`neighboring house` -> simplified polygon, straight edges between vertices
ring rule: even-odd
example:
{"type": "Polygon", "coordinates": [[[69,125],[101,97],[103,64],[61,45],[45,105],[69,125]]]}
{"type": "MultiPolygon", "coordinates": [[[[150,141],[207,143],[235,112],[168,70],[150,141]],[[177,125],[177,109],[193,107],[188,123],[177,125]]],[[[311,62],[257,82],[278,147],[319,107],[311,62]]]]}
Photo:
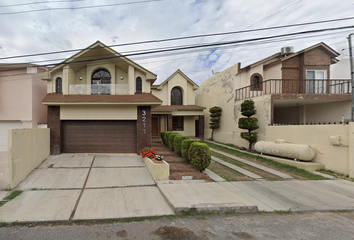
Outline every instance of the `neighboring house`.
{"type": "Polygon", "coordinates": [[[41,81],[40,74],[46,70],[33,64],[0,64],[0,164],[0,189],[4,188],[4,185],[7,180],[7,162],[8,140],[8,129],[37,128],[39,123],[47,123],[47,107],[43,105],[41,101],[46,94],[46,85],[41,81]]]}
{"type": "MultiPolygon", "coordinates": [[[[289,143],[298,144],[307,144],[315,150],[316,155],[313,161],[324,164],[325,168],[354,177],[354,162],[352,158],[354,151],[354,123],[342,124],[343,119],[347,122],[351,115],[351,84],[350,79],[337,79],[332,77],[332,69],[338,78],[344,78],[350,75],[339,74],[341,70],[334,70],[339,54],[323,42],[294,53],[292,47],[285,47],[278,53],[245,67],[241,68],[239,63],[217,74],[201,83],[200,87],[196,93],[197,103],[208,108],[217,105],[223,109],[219,127],[214,134],[214,140],[248,148],[248,142],[240,137],[240,133],[246,130],[238,129],[238,120],[242,116],[240,111],[242,102],[247,99],[253,99],[257,112],[253,117],[258,118],[259,127],[256,131],[258,135],[258,140],[271,141],[282,139],[289,143]]],[[[209,138],[212,131],[205,126],[205,138],[209,138]]],[[[209,113],[205,110],[205,120],[209,122],[209,113]]]]}
{"type": "MultiPolygon", "coordinates": [[[[242,117],[240,113],[240,105],[243,100],[251,98],[255,101],[260,128],[258,131],[260,140],[264,139],[264,127],[270,125],[292,125],[328,123],[339,123],[342,119],[342,115],[346,119],[350,118],[350,89],[350,79],[331,79],[330,66],[337,62],[338,53],[324,43],[320,43],[294,53],[292,47],[281,48],[282,51],[264,59],[242,68],[238,64],[225,70],[201,83],[197,95],[197,103],[209,108],[217,104],[224,109],[221,119],[221,127],[223,120],[227,122],[227,127],[216,130],[215,139],[224,142],[228,142],[247,147],[247,142],[239,138],[238,118],[242,117]]],[[[206,128],[209,137],[211,131],[206,128]]]]}
{"type": "Polygon", "coordinates": [[[158,76],[98,41],[97,42],[50,69],[42,75],[42,79],[47,81],[48,93],[43,100],[43,104],[48,105],[48,126],[51,132],[51,154],[88,152],[95,153],[138,153],[142,148],[151,146],[152,135],[157,135],[161,130],[172,129],[179,129],[182,125],[185,134],[194,136],[194,124],[190,128],[191,118],[195,119],[202,110],[194,105],[194,93],[191,89],[198,87],[179,70],[163,84],[156,88],[152,86],[158,76]],[[188,107],[183,112],[178,109],[155,109],[164,103],[170,106],[171,86],[177,86],[182,93],[183,103],[177,108],[188,107]],[[172,127],[174,114],[185,118],[181,123],[177,122],[177,128],[172,127]],[[164,121],[165,113],[172,122],[164,121]],[[193,105],[191,108],[196,111],[191,112],[187,105],[193,105]],[[156,92],[156,97],[152,92],[156,92]]]}
{"type": "Polygon", "coordinates": [[[163,101],[162,105],[157,107],[152,110],[152,136],[158,136],[161,131],[174,131],[190,137],[195,137],[204,138],[204,118],[203,111],[205,107],[195,105],[195,92],[199,86],[186,76],[182,71],[178,69],[172,75],[159,85],[154,85],[151,87],[152,93],[163,101]]]}

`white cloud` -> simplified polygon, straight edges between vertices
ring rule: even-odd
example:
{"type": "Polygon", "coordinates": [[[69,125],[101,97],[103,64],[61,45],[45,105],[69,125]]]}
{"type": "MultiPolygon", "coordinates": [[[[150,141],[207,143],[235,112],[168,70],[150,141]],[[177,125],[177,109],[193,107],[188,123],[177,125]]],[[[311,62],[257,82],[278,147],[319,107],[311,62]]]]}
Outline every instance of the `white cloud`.
{"type": "MultiPolygon", "coordinates": [[[[347,17],[352,17],[353,2],[349,0],[334,1],[308,0],[298,1],[274,0],[270,2],[255,0],[242,1],[228,0],[166,0],[166,1],[76,10],[55,10],[9,15],[0,15],[0,57],[12,56],[84,48],[98,40],[108,45],[150,40],[180,37],[202,34],[217,33],[242,30],[256,23],[251,29],[347,17]],[[286,10],[281,10],[294,4],[294,6],[286,10]]],[[[288,45],[294,46],[297,51],[314,44],[323,41],[341,53],[343,48],[347,48],[346,36],[354,30],[337,33],[332,32],[328,35],[320,35],[315,38],[302,38],[278,42],[272,41],[266,44],[257,44],[238,46],[231,48],[218,48],[213,53],[211,48],[204,51],[194,50],[184,54],[177,52],[170,52],[159,58],[152,58],[136,56],[131,58],[158,75],[158,82],[163,81],[178,68],[188,75],[191,79],[198,83],[204,80],[211,74],[211,70],[221,71],[239,62],[244,66],[280,51],[280,47],[288,45]]],[[[238,40],[280,34],[317,28],[342,26],[352,24],[348,21],[318,25],[314,27],[310,26],[278,30],[190,39],[160,43],[119,47],[114,49],[119,52],[123,52],[211,42],[238,40]]],[[[86,6],[109,4],[117,3],[117,1],[109,0],[102,1],[94,0],[68,3],[33,4],[21,7],[0,8],[0,13],[29,10],[44,8],[86,6]]],[[[32,62],[45,59],[53,59],[69,57],[71,53],[10,60],[19,62],[28,61],[32,62]]],[[[0,0],[0,6],[9,5],[8,1],[0,0]]],[[[23,3],[21,0],[11,1],[11,4],[23,3]]]]}

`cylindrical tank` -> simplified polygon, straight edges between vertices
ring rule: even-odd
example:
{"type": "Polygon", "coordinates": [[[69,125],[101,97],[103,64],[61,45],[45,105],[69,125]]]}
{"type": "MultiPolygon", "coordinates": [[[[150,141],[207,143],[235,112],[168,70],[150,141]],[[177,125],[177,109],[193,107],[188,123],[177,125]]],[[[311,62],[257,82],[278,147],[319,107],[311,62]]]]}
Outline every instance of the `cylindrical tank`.
{"type": "Polygon", "coordinates": [[[260,141],[256,142],[255,146],[255,150],[258,152],[266,154],[284,157],[288,158],[292,158],[295,160],[309,161],[313,160],[315,156],[315,152],[314,149],[307,145],[303,144],[297,144],[287,143],[283,140],[278,139],[274,142],[264,141],[260,141]]]}

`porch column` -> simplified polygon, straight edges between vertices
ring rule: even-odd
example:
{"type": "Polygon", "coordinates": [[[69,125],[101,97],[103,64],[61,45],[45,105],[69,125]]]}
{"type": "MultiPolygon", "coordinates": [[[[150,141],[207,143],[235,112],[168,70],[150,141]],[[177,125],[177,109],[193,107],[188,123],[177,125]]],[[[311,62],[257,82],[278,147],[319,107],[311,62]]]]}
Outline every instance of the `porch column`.
{"type": "Polygon", "coordinates": [[[199,122],[198,120],[199,125],[198,127],[199,135],[198,137],[202,140],[204,140],[204,120],[205,122],[204,117],[204,115],[199,115],[199,122]]]}
{"type": "Polygon", "coordinates": [[[137,153],[145,147],[151,147],[152,130],[151,123],[152,122],[151,117],[151,106],[138,106],[137,109],[137,153]]]}
{"type": "Polygon", "coordinates": [[[168,127],[167,131],[172,131],[173,127],[172,129],[172,114],[168,114],[167,117],[168,115],[167,129],[168,127]]]}
{"type": "Polygon", "coordinates": [[[61,153],[62,147],[62,135],[61,131],[62,127],[62,123],[60,119],[60,106],[48,106],[47,115],[47,126],[50,130],[50,154],[53,155],[58,155],[61,153]]]}

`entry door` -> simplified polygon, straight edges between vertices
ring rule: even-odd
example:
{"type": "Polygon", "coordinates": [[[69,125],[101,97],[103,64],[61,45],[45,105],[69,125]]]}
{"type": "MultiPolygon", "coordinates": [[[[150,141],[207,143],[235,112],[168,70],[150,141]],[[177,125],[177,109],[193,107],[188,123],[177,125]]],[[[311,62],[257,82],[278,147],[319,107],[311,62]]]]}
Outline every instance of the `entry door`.
{"type": "Polygon", "coordinates": [[[326,71],[324,70],[307,70],[306,73],[306,80],[307,78],[306,85],[306,93],[309,94],[325,94],[326,92],[326,71]]]}
{"type": "Polygon", "coordinates": [[[159,136],[159,117],[152,117],[152,136],[159,136]]]}

